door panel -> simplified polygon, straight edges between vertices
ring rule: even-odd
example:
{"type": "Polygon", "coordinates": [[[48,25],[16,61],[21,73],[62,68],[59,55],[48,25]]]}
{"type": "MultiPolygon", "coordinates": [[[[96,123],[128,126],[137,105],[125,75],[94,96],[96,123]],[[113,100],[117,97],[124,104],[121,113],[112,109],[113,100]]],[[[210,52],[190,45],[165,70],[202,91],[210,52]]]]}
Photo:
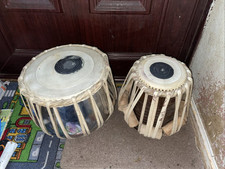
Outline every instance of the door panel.
{"type": "Polygon", "coordinates": [[[89,0],[90,9],[91,13],[114,13],[139,14],[149,14],[150,12],[151,4],[151,0],[122,0],[118,1],[112,0],[89,0]]]}
{"type": "Polygon", "coordinates": [[[26,10],[45,10],[57,12],[60,12],[60,4],[59,0],[27,0],[3,0],[4,7],[8,9],[26,10]]]}
{"type": "Polygon", "coordinates": [[[195,42],[200,29],[200,25],[204,20],[211,1],[199,0],[97,0],[42,0],[38,1],[32,0],[5,0],[0,2],[0,30],[1,34],[0,40],[1,44],[0,48],[8,54],[1,53],[0,74],[19,74],[23,66],[34,56],[46,49],[60,45],[73,43],[84,44],[95,46],[108,54],[113,72],[116,77],[125,77],[133,62],[144,54],[157,53],[162,53],[173,56],[182,61],[188,63],[191,56],[191,52],[194,48],[193,42],[195,42]]]}
{"type": "Polygon", "coordinates": [[[183,0],[181,1],[168,1],[166,14],[167,13],[170,15],[166,15],[163,22],[162,32],[160,33],[160,37],[159,42],[157,48],[157,52],[160,53],[167,53],[168,55],[175,56],[179,56],[180,49],[181,49],[188,32],[188,30],[191,25],[197,5],[197,4],[199,0],[192,0],[190,4],[190,0],[183,0]]]}

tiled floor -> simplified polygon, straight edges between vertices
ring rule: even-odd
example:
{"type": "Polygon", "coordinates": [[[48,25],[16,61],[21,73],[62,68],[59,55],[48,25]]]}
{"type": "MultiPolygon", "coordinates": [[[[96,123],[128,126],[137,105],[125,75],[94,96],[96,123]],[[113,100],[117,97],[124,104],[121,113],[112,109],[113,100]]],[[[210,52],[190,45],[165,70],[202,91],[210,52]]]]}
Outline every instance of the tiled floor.
{"type": "Polygon", "coordinates": [[[61,163],[61,167],[64,169],[109,169],[113,168],[124,169],[179,169],[203,169],[203,163],[201,162],[200,153],[196,150],[195,141],[193,130],[189,121],[187,125],[182,128],[180,132],[170,137],[164,137],[160,140],[157,140],[146,138],[138,133],[135,129],[129,128],[123,119],[123,114],[116,110],[109,120],[98,130],[92,133],[90,136],[78,138],[73,140],[67,140],[65,146],[61,163]]]}

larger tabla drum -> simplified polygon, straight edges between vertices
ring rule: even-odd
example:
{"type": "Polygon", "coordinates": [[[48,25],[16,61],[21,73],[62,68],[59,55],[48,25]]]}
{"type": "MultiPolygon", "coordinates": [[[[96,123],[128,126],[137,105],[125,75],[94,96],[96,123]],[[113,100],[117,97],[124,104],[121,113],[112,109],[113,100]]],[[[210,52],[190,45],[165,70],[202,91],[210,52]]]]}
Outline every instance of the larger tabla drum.
{"type": "Polygon", "coordinates": [[[97,48],[84,45],[64,45],[47,50],[35,57],[26,65],[24,67],[18,80],[21,97],[33,121],[48,135],[55,135],[60,138],[74,138],[80,136],[87,135],[102,126],[104,122],[108,119],[113,112],[117,95],[107,55],[98,50],[97,48]]]}

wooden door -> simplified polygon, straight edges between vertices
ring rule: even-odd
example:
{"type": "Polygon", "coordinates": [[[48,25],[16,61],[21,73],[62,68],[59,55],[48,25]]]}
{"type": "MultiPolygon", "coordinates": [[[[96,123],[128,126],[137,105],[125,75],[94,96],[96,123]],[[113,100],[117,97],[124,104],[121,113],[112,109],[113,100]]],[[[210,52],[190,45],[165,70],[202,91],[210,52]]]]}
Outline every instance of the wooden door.
{"type": "Polygon", "coordinates": [[[202,28],[203,22],[207,14],[211,0],[1,0],[0,5],[0,77],[17,77],[24,65],[34,56],[46,49],[60,45],[74,43],[95,46],[109,55],[110,62],[115,78],[121,78],[125,77],[129,69],[134,61],[144,54],[155,53],[163,53],[167,55],[173,56],[188,64],[202,28]]]}

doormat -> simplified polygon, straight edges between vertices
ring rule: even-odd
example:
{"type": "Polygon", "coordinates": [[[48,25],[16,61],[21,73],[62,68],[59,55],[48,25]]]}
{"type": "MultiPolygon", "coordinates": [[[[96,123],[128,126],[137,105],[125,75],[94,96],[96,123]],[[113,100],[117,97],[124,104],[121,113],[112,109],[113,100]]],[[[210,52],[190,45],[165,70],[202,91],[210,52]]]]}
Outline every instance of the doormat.
{"type": "Polygon", "coordinates": [[[60,161],[65,142],[65,139],[60,139],[54,136],[52,137],[47,135],[43,133],[41,129],[35,125],[35,123],[31,119],[20,97],[18,86],[18,82],[10,82],[10,84],[8,85],[3,97],[0,101],[0,109],[12,109],[12,113],[10,119],[1,139],[5,139],[12,140],[18,143],[18,147],[13,154],[8,165],[7,164],[7,169],[22,169],[26,168],[39,169],[60,169],[60,161]]]}

